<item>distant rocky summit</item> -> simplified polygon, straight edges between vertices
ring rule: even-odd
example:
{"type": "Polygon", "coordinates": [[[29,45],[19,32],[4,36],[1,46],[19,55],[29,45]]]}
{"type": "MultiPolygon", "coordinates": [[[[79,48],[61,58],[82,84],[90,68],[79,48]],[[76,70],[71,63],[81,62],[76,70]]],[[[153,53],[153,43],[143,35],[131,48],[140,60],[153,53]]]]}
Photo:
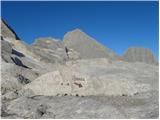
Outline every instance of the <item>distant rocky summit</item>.
{"type": "Polygon", "coordinates": [[[132,47],[128,49],[123,56],[124,60],[130,62],[142,62],[150,64],[158,64],[158,63],[155,58],[150,49],[146,48],[138,47],[132,47]]]}
{"type": "Polygon", "coordinates": [[[67,47],[71,48],[80,53],[81,58],[103,58],[116,59],[117,56],[111,49],[107,48],[83,32],[79,29],[76,29],[72,31],[65,34],[64,38],[64,42],[67,47]]]}
{"type": "Polygon", "coordinates": [[[159,69],[158,63],[150,50],[146,48],[141,48],[137,47],[128,49],[123,56],[119,56],[110,49],[102,45],[82,31],[78,29],[72,31],[65,34],[63,41],[52,38],[38,38],[31,46],[19,39],[15,32],[1,19],[1,89],[1,98],[2,102],[1,109],[1,118],[22,118],[26,119],[49,118],[93,118],[126,118],[124,119],[133,118],[159,118],[158,98],[159,86],[158,87],[159,69]]]}

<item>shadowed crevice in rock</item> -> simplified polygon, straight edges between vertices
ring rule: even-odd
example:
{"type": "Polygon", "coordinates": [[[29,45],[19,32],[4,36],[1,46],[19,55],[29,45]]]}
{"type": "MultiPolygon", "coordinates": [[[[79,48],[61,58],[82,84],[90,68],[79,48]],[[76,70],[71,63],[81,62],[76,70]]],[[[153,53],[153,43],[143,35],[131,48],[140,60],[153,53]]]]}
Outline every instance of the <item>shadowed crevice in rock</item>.
{"type": "Polygon", "coordinates": [[[43,104],[39,105],[37,109],[37,113],[38,117],[42,117],[45,113],[46,115],[47,110],[46,112],[47,108],[47,106],[45,105],[41,105],[43,104]]]}
{"type": "Polygon", "coordinates": [[[19,74],[16,76],[18,78],[18,82],[24,85],[30,83],[31,82],[27,77],[26,79],[23,75],[19,74]]]}
{"type": "Polygon", "coordinates": [[[32,69],[23,64],[21,60],[16,57],[12,58],[14,57],[11,57],[12,61],[17,65],[25,68],[32,69]]]}
{"type": "Polygon", "coordinates": [[[13,49],[12,50],[12,54],[17,55],[19,57],[25,57],[25,55],[24,54],[13,49]]]}
{"type": "Polygon", "coordinates": [[[69,57],[68,51],[69,53],[69,51],[67,47],[65,45],[65,51],[67,55],[68,59],[69,57]]]}

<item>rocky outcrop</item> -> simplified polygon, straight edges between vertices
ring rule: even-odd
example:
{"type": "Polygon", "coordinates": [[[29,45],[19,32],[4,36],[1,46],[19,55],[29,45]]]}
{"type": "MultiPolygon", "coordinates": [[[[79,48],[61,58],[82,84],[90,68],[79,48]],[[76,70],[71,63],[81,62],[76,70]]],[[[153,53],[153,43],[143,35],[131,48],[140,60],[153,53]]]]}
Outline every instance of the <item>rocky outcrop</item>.
{"type": "Polygon", "coordinates": [[[13,38],[17,40],[21,40],[19,38],[12,28],[2,19],[1,20],[1,37],[6,38],[13,38]]]}
{"type": "Polygon", "coordinates": [[[124,53],[123,58],[125,61],[132,62],[141,62],[151,64],[158,64],[158,63],[155,58],[153,54],[150,49],[146,48],[138,47],[132,47],[130,48],[124,53]]]}
{"type": "Polygon", "coordinates": [[[62,42],[62,41],[57,39],[51,38],[38,38],[40,39],[36,39],[34,43],[33,42],[32,46],[37,46],[37,47],[49,49],[56,50],[61,48],[62,49],[66,48],[65,47],[62,42]]]}
{"type": "Polygon", "coordinates": [[[105,47],[89,36],[80,30],[78,29],[76,29],[72,31],[65,34],[64,38],[64,42],[66,46],[80,53],[81,58],[105,58],[116,59],[117,55],[110,49],[105,47]]]}
{"type": "Polygon", "coordinates": [[[38,57],[39,55],[40,60],[45,62],[52,63],[63,63],[68,59],[65,46],[64,45],[62,42],[62,41],[50,38],[39,38],[41,39],[37,39],[35,43],[32,44],[32,48],[31,51],[37,55],[38,57]]]}
{"type": "Polygon", "coordinates": [[[1,56],[2,60],[6,62],[13,63],[12,59],[11,61],[12,48],[11,44],[10,44],[6,41],[2,40],[0,41],[1,45],[1,56]]]}
{"type": "Polygon", "coordinates": [[[66,52],[69,60],[76,60],[81,59],[80,55],[81,54],[76,51],[67,47],[65,48],[66,50],[66,52]]]}

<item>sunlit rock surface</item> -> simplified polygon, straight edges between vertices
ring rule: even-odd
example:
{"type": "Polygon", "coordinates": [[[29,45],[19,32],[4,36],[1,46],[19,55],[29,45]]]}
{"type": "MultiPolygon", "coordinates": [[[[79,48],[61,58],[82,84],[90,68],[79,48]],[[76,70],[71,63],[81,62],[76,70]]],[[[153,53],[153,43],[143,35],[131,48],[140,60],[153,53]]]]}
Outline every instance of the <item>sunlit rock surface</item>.
{"type": "Polygon", "coordinates": [[[15,32],[5,23],[1,20],[1,27],[2,31],[1,38],[1,96],[2,101],[1,110],[1,117],[4,118],[48,118],[102,118],[145,118],[143,119],[152,118],[159,118],[158,98],[159,86],[158,87],[159,68],[158,63],[150,50],[146,48],[131,48],[122,56],[118,56],[111,50],[105,47],[89,36],[85,33],[78,29],[72,31],[65,34],[63,41],[52,38],[43,38],[37,39],[31,46],[19,39],[15,32]]]}

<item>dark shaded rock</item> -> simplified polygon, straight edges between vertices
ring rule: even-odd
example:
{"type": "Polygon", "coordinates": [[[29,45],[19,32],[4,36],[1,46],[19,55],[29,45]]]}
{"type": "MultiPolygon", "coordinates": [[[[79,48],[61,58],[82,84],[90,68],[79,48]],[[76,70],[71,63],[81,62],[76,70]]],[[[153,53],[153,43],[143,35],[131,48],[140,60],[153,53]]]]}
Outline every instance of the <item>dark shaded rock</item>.
{"type": "Polygon", "coordinates": [[[42,104],[37,107],[37,112],[38,118],[42,117],[43,115],[47,113],[46,109],[47,111],[47,106],[46,105],[42,105],[42,104]]]}
{"type": "Polygon", "coordinates": [[[19,57],[11,57],[11,58],[16,65],[26,68],[30,68],[28,67],[22,63],[23,62],[19,59],[17,58],[19,57]]]}
{"type": "Polygon", "coordinates": [[[19,57],[24,57],[26,56],[22,53],[13,49],[12,50],[12,54],[17,55],[19,57]]]}
{"type": "Polygon", "coordinates": [[[66,47],[66,51],[68,59],[71,60],[76,60],[81,59],[80,53],[79,53],[76,51],[72,49],[66,47]]]}
{"type": "Polygon", "coordinates": [[[27,77],[26,79],[23,75],[19,74],[15,77],[17,77],[19,82],[24,85],[30,83],[31,82],[27,77]]]}

